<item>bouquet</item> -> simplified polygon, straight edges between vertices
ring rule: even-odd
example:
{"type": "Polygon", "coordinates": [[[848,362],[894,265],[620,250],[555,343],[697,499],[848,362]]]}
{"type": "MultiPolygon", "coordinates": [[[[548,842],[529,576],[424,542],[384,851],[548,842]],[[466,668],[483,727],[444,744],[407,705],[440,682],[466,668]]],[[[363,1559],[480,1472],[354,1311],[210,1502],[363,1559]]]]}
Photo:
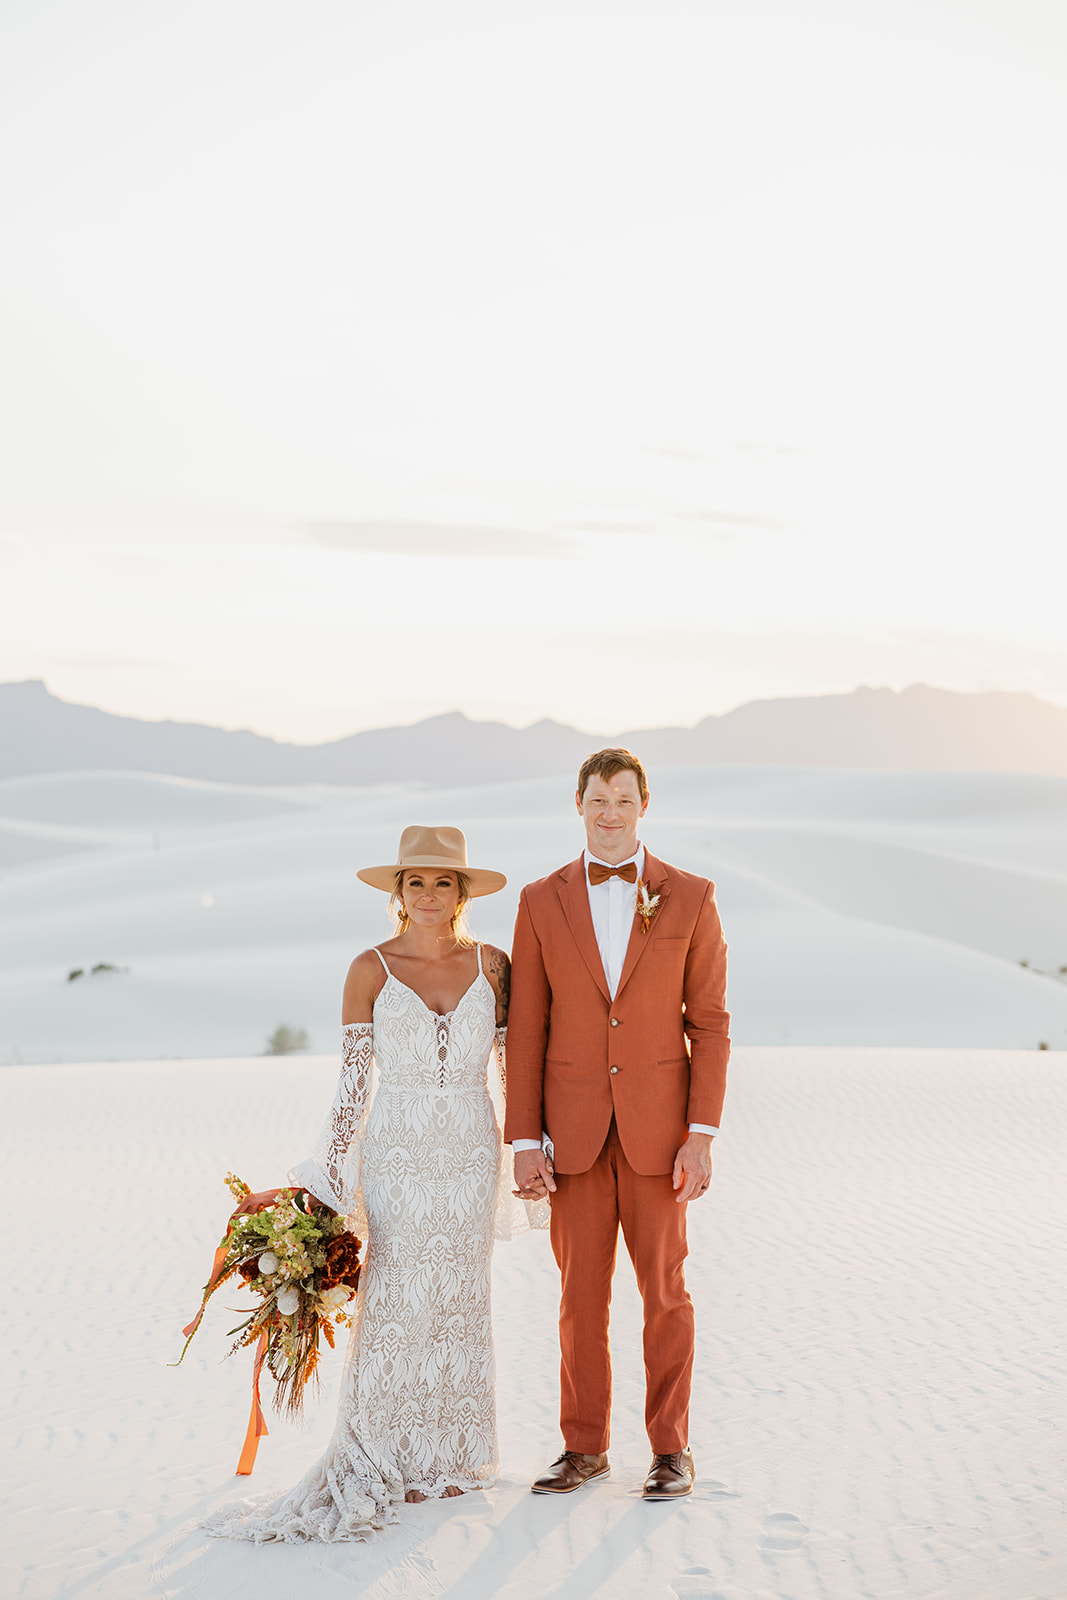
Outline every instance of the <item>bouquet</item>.
{"type": "MultiPolygon", "coordinates": [[[[275,1381],[274,1408],[294,1419],[302,1415],[305,1385],[313,1378],[317,1384],[320,1336],[333,1348],[335,1326],[351,1323],[346,1308],[359,1282],[361,1240],[346,1230],[344,1220],[303,1190],[282,1189],[275,1202],[255,1214],[232,1216],[219,1247],[196,1319],[183,1330],[186,1342],[176,1365],[180,1364],[199,1326],[209,1299],[227,1281],[237,1275],[261,1300],[231,1334],[238,1335],[228,1354],[259,1341],[254,1364],[252,1414],[237,1473],[248,1475],[252,1470],[259,1438],[267,1433],[259,1395],[259,1380],[264,1364],[275,1381]]],[[[242,1180],[228,1173],[224,1181],[237,1202],[252,1192],[242,1180]]]]}

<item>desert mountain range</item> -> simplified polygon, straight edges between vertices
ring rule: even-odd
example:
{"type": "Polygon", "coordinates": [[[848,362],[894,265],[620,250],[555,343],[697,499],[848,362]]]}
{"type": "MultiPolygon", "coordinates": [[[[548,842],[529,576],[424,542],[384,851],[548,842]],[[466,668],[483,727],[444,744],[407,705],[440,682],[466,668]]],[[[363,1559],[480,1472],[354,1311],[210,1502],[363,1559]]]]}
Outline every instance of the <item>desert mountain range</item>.
{"type": "Polygon", "coordinates": [[[142,720],[60,700],[39,679],[0,684],[0,778],[70,770],[124,770],[245,784],[282,785],[318,783],[361,787],[415,781],[444,787],[569,772],[593,749],[618,742],[636,750],[650,767],[731,763],[879,769],[1003,771],[1067,776],[1067,711],[1023,692],[960,693],[918,684],[902,690],[862,687],[846,694],[753,701],[689,728],[665,727],[593,735],[546,718],[520,730],[496,721],[473,721],[458,710],[407,725],[365,731],[319,745],[284,743],[259,734],[190,723],[142,720]]]}

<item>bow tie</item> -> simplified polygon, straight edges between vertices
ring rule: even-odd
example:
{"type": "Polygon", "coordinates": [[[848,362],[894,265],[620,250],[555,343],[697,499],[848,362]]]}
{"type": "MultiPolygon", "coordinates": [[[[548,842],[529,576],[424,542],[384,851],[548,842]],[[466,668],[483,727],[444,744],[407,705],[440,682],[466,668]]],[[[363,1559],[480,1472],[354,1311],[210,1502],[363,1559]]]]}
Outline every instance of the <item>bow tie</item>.
{"type": "Polygon", "coordinates": [[[631,862],[615,867],[606,866],[591,860],[588,865],[588,878],[590,885],[596,886],[605,882],[614,877],[618,877],[630,883],[636,883],[638,874],[635,862],[631,862]]]}

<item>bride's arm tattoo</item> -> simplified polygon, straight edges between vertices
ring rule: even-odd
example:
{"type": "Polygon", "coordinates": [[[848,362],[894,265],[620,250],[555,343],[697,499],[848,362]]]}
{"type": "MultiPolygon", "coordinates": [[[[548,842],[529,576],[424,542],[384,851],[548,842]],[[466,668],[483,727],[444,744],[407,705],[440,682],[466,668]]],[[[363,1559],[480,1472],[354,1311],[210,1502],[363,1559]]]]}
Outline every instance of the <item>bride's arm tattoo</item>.
{"type": "Polygon", "coordinates": [[[496,1018],[497,1026],[505,1026],[507,1022],[510,996],[510,977],[511,967],[510,958],[502,951],[494,949],[488,959],[488,969],[497,997],[496,1018]]]}

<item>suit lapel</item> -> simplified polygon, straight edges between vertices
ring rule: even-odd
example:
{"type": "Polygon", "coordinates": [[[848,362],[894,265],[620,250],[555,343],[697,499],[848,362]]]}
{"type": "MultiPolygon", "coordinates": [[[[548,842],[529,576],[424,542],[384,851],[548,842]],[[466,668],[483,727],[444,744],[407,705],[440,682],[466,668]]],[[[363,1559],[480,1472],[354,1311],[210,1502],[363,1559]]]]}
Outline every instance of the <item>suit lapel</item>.
{"type": "Polygon", "coordinates": [[[618,999],[650,943],[656,936],[670,891],[668,876],[665,866],[646,849],[642,881],[650,896],[659,895],[660,901],[646,933],[639,913],[635,913],[623,967],[616,995],[618,999]]]}
{"type": "Polygon", "coordinates": [[[593,926],[586,884],[584,856],[560,872],[561,883],[558,890],[559,898],[571,932],[580,953],[592,977],[607,1000],[611,999],[593,926]]]}

